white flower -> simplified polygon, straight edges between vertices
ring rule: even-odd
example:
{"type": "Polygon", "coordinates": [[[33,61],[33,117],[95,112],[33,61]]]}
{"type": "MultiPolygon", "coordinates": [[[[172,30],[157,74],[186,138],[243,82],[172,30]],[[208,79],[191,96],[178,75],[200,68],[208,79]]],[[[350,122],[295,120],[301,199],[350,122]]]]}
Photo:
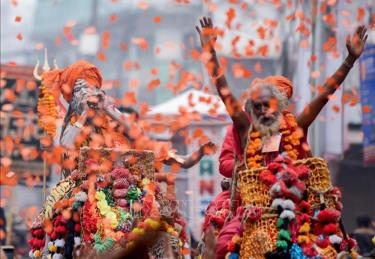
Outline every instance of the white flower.
{"type": "Polygon", "coordinates": [[[63,258],[62,254],[58,253],[55,253],[52,258],[53,259],[63,259],[63,258]]]}
{"type": "Polygon", "coordinates": [[[282,206],[284,200],[281,198],[278,198],[274,199],[271,206],[272,208],[276,209],[279,207],[277,206],[282,206]]]}
{"type": "Polygon", "coordinates": [[[79,237],[74,237],[74,246],[76,247],[81,245],[81,238],[79,237]]]}
{"type": "Polygon", "coordinates": [[[329,239],[332,244],[340,244],[342,240],[342,238],[334,234],[335,235],[331,235],[330,234],[329,239]]]}
{"type": "Polygon", "coordinates": [[[56,240],[55,241],[55,246],[58,247],[64,247],[65,243],[64,239],[58,239],[56,240]]]}
{"type": "Polygon", "coordinates": [[[87,199],[87,194],[85,192],[82,191],[78,192],[75,196],[75,201],[81,202],[85,202],[87,199]]]}
{"type": "Polygon", "coordinates": [[[294,219],[295,217],[295,215],[293,211],[285,210],[280,214],[280,218],[284,219],[287,218],[290,220],[294,219]]]}
{"type": "Polygon", "coordinates": [[[282,206],[283,209],[286,210],[294,211],[295,209],[295,205],[293,201],[289,199],[285,200],[284,200],[281,206],[282,206]]]}

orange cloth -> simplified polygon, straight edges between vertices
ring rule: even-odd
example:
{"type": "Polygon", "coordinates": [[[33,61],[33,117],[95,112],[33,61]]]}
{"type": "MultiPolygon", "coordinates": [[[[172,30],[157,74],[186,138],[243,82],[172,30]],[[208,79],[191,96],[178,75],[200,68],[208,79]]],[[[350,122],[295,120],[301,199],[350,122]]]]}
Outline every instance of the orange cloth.
{"type": "Polygon", "coordinates": [[[88,84],[88,85],[93,87],[95,86],[100,88],[102,85],[102,76],[98,68],[92,64],[84,60],[79,60],[71,65],[64,69],[56,69],[49,71],[43,72],[42,77],[43,85],[50,90],[51,93],[55,95],[55,100],[57,100],[59,94],[62,93],[65,100],[69,102],[72,96],[72,93],[76,80],[80,79],[84,79],[88,84]]]}
{"type": "Polygon", "coordinates": [[[279,75],[275,76],[269,76],[263,79],[257,78],[253,80],[252,85],[254,85],[258,83],[266,83],[274,85],[283,93],[287,96],[288,100],[289,99],[292,97],[293,93],[293,83],[287,78],[283,76],[279,75]]]}

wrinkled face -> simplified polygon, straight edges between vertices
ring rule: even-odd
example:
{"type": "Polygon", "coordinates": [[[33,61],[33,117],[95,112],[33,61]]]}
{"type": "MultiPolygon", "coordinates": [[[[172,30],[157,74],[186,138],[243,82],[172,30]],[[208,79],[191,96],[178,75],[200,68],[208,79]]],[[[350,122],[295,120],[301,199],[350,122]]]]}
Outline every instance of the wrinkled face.
{"type": "Polygon", "coordinates": [[[275,123],[278,118],[279,113],[278,108],[278,102],[276,98],[272,96],[271,90],[267,88],[259,88],[252,93],[251,100],[251,107],[249,107],[256,118],[253,118],[258,120],[260,124],[267,126],[271,126],[274,122],[275,123]]]}
{"type": "Polygon", "coordinates": [[[90,86],[83,80],[78,79],[74,87],[73,92],[72,102],[71,104],[74,110],[79,114],[81,114],[83,110],[83,103],[86,102],[90,108],[96,109],[100,103],[104,100],[104,91],[103,91],[99,89],[101,88],[97,87],[90,86]]]}

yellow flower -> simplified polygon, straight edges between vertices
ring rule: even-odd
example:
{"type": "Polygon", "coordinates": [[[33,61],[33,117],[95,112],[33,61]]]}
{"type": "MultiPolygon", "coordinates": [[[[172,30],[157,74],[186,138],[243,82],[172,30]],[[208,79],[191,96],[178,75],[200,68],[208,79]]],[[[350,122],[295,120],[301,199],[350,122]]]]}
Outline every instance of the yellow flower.
{"type": "Polygon", "coordinates": [[[292,150],[294,148],[290,145],[288,144],[284,146],[284,149],[288,151],[292,150]]]}
{"type": "Polygon", "coordinates": [[[97,191],[95,195],[96,199],[100,201],[103,200],[105,200],[105,193],[101,191],[97,191]]]}
{"type": "Polygon", "coordinates": [[[106,217],[106,218],[110,219],[111,223],[111,227],[114,228],[116,228],[118,224],[118,222],[116,214],[112,211],[108,211],[108,213],[107,211],[105,215],[106,217]]]}
{"type": "Polygon", "coordinates": [[[299,244],[305,243],[309,243],[310,240],[308,236],[304,235],[299,235],[301,236],[298,236],[297,240],[299,244]]]}
{"type": "Polygon", "coordinates": [[[291,140],[291,144],[294,146],[299,146],[300,145],[300,141],[298,139],[296,140],[291,140]]]}
{"type": "Polygon", "coordinates": [[[101,215],[106,215],[109,211],[110,213],[111,209],[108,205],[106,201],[104,200],[105,201],[101,201],[97,203],[97,207],[99,208],[101,215]]]}
{"type": "Polygon", "coordinates": [[[250,132],[250,137],[253,138],[261,137],[260,136],[260,132],[252,132],[251,134],[250,132]]]}
{"type": "Polygon", "coordinates": [[[53,253],[57,251],[57,247],[54,245],[52,245],[48,247],[48,250],[53,253]]]}
{"type": "Polygon", "coordinates": [[[35,250],[34,252],[34,256],[37,257],[41,257],[42,256],[42,252],[39,250],[35,250]]]}
{"type": "Polygon", "coordinates": [[[144,229],[142,229],[137,227],[135,228],[134,228],[132,232],[135,233],[139,235],[144,235],[145,233],[144,229]]]}
{"type": "Polygon", "coordinates": [[[153,230],[157,230],[160,226],[160,223],[156,221],[149,218],[145,220],[145,224],[150,226],[153,230]]]}
{"type": "Polygon", "coordinates": [[[310,227],[309,223],[305,222],[307,223],[305,223],[300,227],[299,232],[300,233],[308,233],[310,231],[310,227]]]}
{"type": "Polygon", "coordinates": [[[145,186],[149,184],[150,183],[150,179],[146,178],[145,177],[142,181],[142,185],[145,186]]]}
{"type": "Polygon", "coordinates": [[[292,151],[288,151],[287,153],[290,159],[295,160],[297,160],[297,156],[296,152],[292,151]]]}

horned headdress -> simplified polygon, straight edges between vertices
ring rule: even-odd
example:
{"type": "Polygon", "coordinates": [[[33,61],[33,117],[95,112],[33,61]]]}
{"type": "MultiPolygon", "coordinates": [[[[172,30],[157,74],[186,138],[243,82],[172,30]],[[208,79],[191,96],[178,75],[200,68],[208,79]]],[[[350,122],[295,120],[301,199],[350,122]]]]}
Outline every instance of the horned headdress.
{"type": "Polygon", "coordinates": [[[57,105],[59,104],[61,94],[67,103],[71,102],[72,94],[75,83],[78,79],[84,79],[89,86],[102,87],[102,76],[98,68],[92,64],[84,60],[80,60],[63,69],[58,68],[55,59],[54,62],[54,67],[52,70],[48,63],[47,49],[45,51],[45,55],[44,60],[43,71],[40,75],[38,72],[39,60],[34,69],[34,76],[36,79],[41,81],[38,104],[38,108],[39,126],[44,130],[52,137],[54,137],[56,133],[57,105]]]}

